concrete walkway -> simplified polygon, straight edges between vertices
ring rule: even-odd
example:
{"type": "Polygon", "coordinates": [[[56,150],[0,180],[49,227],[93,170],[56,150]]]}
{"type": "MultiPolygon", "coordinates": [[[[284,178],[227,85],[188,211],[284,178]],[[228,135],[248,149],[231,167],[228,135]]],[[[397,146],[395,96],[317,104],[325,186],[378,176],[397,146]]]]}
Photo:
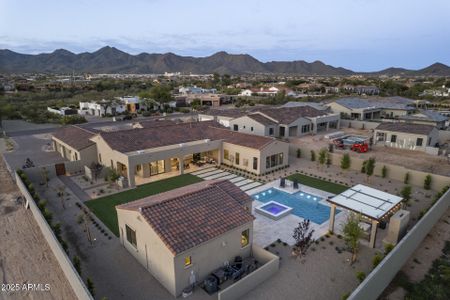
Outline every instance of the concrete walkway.
{"type": "Polygon", "coordinates": [[[77,198],[84,202],[90,200],[92,200],[91,199],[88,194],[75,183],[68,177],[66,176],[59,176],[59,179],[75,194],[77,198]]]}
{"type": "Polygon", "coordinates": [[[190,173],[205,180],[222,179],[226,179],[228,180],[240,188],[241,190],[246,191],[253,189],[262,185],[262,183],[234,174],[230,171],[226,171],[218,169],[213,167],[214,168],[209,168],[205,170],[201,170],[196,172],[190,173]]]}

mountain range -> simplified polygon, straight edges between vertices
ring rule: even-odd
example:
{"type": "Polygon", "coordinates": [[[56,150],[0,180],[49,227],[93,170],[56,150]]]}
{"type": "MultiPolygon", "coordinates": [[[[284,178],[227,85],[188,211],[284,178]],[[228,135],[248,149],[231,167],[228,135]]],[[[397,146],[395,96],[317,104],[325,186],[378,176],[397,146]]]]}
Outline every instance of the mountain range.
{"type": "Polygon", "coordinates": [[[45,53],[34,55],[22,54],[5,49],[0,51],[0,73],[53,73],[57,74],[90,73],[159,74],[166,72],[175,72],[201,74],[217,73],[222,74],[242,74],[261,73],[284,74],[313,75],[350,75],[357,74],[380,75],[429,76],[450,76],[450,67],[440,63],[436,63],[425,68],[417,70],[411,70],[400,68],[390,68],[376,72],[367,73],[357,72],[348,69],[327,65],[320,61],[308,62],[302,60],[294,61],[280,61],[262,62],[247,54],[230,54],[222,51],[206,57],[180,56],[172,53],[158,54],[143,53],[136,55],[132,55],[110,46],[106,46],[92,53],[86,52],[78,54],[62,49],[58,49],[51,53],[45,53]]]}

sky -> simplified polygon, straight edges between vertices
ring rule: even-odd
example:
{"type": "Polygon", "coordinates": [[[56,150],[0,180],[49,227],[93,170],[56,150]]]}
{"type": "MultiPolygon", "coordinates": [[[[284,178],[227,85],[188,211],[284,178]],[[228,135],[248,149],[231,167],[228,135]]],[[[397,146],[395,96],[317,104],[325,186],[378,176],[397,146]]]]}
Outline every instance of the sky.
{"type": "Polygon", "coordinates": [[[236,54],[244,53],[249,54],[262,61],[305,60],[309,62],[317,60],[338,67],[343,67],[358,71],[374,71],[393,66],[414,69],[422,68],[436,62],[450,64],[450,0],[238,0],[89,0],[0,0],[0,49],[9,49],[17,52],[35,54],[63,48],[76,53],[96,50],[108,44],[131,54],[172,52],[180,55],[207,56],[219,51],[225,51],[236,54]]]}

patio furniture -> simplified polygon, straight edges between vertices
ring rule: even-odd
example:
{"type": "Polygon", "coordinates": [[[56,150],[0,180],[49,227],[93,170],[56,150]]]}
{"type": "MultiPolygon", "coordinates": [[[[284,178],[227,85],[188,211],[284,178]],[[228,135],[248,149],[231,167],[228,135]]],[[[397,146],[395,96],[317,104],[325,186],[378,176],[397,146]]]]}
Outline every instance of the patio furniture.
{"type": "Polygon", "coordinates": [[[218,284],[216,276],[210,275],[204,280],[204,288],[207,293],[211,295],[212,294],[218,291],[218,284]]]}
{"type": "Polygon", "coordinates": [[[293,181],[293,187],[294,189],[298,189],[299,188],[298,183],[298,182],[295,178],[293,181]]]}
{"type": "Polygon", "coordinates": [[[285,188],[285,184],[286,186],[285,182],[285,178],[280,178],[280,186],[281,188],[285,188]]]}

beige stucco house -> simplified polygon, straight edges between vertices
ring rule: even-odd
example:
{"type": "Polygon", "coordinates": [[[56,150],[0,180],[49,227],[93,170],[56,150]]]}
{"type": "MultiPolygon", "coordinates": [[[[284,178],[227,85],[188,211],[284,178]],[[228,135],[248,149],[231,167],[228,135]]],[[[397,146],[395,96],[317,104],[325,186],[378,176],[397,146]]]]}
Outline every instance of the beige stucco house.
{"type": "Polygon", "coordinates": [[[94,142],[89,139],[94,136],[94,133],[90,131],[77,126],[69,126],[55,132],[52,137],[53,148],[64,158],[70,161],[76,161],[80,160],[84,161],[88,165],[93,162],[97,162],[97,148],[94,142]]]}
{"type": "Polygon", "coordinates": [[[235,256],[247,257],[251,255],[253,235],[253,222],[254,218],[251,213],[251,198],[237,187],[228,181],[205,181],[121,205],[116,206],[121,243],[172,295],[179,296],[184,288],[191,284],[190,279],[193,273],[197,282],[201,281],[214,270],[233,260],[235,256]]]}
{"type": "MultiPolygon", "coordinates": [[[[93,147],[93,152],[96,156],[95,161],[105,166],[116,170],[119,174],[128,179],[129,186],[134,187],[137,179],[149,179],[153,176],[168,173],[175,175],[182,174],[189,171],[195,161],[202,160],[213,161],[216,165],[225,164],[259,175],[288,165],[288,143],[273,138],[234,132],[222,127],[215,122],[171,123],[167,123],[131,129],[109,132],[93,132],[88,136],[78,129],[74,130],[70,127],[61,130],[65,135],[57,133],[62,139],[53,138],[55,144],[62,145],[72,140],[82,140],[93,147]]],[[[83,157],[78,157],[80,161],[83,157]]]]}
{"type": "Polygon", "coordinates": [[[400,122],[383,122],[374,131],[374,144],[382,144],[385,146],[406,149],[426,152],[428,147],[435,147],[436,143],[438,143],[439,133],[435,126],[400,122]]]}
{"type": "Polygon", "coordinates": [[[304,135],[327,131],[331,129],[338,129],[340,121],[340,114],[336,113],[330,113],[323,110],[319,110],[309,106],[296,106],[292,107],[261,108],[245,115],[234,119],[230,121],[230,129],[240,132],[265,136],[272,136],[281,138],[296,137],[300,137],[304,135]]]}

